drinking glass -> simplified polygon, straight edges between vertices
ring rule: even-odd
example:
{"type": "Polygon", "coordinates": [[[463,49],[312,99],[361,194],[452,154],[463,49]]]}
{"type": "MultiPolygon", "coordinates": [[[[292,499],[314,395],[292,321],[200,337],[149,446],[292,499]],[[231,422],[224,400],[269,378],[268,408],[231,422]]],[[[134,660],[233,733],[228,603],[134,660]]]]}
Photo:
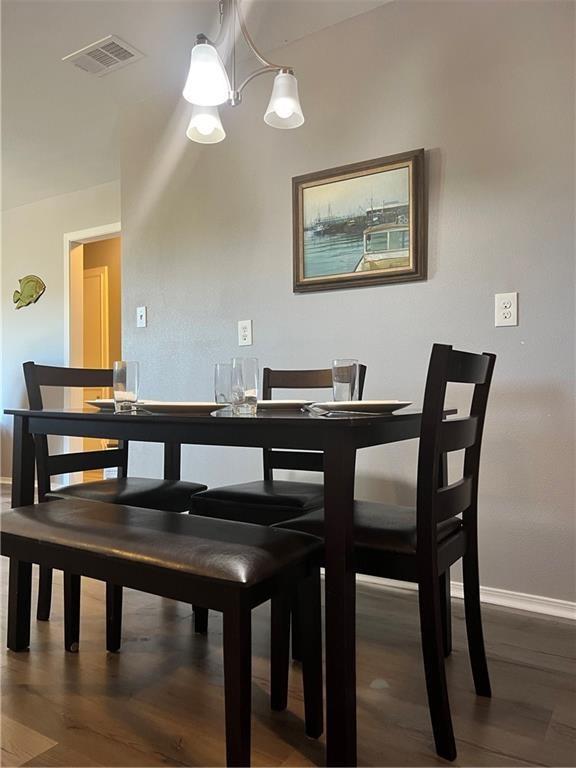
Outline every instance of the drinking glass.
{"type": "Polygon", "coordinates": [[[255,358],[233,358],[231,363],[232,371],[232,407],[234,415],[256,415],[258,392],[258,360],[255,358]]]}
{"type": "Polygon", "coordinates": [[[215,403],[222,404],[230,405],[232,402],[232,363],[216,363],[214,373],[214,383],[215,403]]]}
{"type": "Polygon", "coordinates": [[[114,405],[115,413],[123,413],[135,411],[138,397],[138,383],[139,376],[138,363],[131,361],[115,361],[113,367],[113,383],[114,405]]]}
{"type": "Polygon", "coordinates": [[[335,359],[332,364],[333,392],[333,397],[334,401],[349,401],[358,399],[357,395],[358,375],[358,361],[354,359],[335,359]]]}

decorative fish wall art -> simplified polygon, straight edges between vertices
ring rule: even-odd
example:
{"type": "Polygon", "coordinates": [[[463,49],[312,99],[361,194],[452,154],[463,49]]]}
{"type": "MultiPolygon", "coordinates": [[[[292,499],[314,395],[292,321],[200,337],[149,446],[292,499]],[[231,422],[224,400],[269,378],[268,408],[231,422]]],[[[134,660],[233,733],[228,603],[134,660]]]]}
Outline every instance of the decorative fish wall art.
{"type": "Polygon", "coordinates": [[[35,275],[27,275],[19,280],[19,290],[15,290],[13,296],[13,301],[16,305],[16,309],[20,309],[38,301],[46,289],[46,286],[42,279],[35,275]]]}

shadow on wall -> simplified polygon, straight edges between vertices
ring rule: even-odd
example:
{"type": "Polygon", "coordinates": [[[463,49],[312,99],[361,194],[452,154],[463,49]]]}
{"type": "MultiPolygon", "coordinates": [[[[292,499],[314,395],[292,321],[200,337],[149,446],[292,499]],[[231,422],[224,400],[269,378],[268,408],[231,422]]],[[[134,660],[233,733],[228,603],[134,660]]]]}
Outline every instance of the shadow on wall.
{"type": "Polygon", "coordinates": [[[574,449],[573,432],[574,402],[572,394],[567,388],[544,384],[538,387],[494,387],[486,418],[481,465],[490,479],[490,493],[500,496],[517,495],[520,486],[522,498],[552,503],[553,499],[559,500],[563,488],[567,490],[566,477],[566,466],[574,467],[574,449]],[[557,459],[559,446],[563,446],[564,461],[557,459]]]}

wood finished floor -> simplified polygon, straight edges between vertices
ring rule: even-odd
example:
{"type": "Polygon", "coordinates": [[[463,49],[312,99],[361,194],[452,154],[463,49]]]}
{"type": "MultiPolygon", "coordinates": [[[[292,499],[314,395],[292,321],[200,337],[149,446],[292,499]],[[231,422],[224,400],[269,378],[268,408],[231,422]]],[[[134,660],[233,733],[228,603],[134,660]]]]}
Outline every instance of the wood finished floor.
{"type": "MultiPolygon", "coordinates": [[[[2,652],[2,766],[216,766],[224,763],[222,647],[221,617],[211,612],[208,638],[191,632],[191,607],[126,590],[124,614],[124,639],[121,653],[112,656],[104,651],[104,585],[83,579],[81,645],[79,654],[64,653],[61,579],[56,577],[53,617],[49,623],[39,623],[33,618],[30,653],[2,652]]],[[[491,701],[475,697],[469,670],[461,600],[454,600],[454,651],[446,666],[459,756],[456,766],[572,766],[576,764],[576,706],[575,631],[573,623],[494,607],[484,609],[488,653],[494,693],[491,701]]],[[[416,594],[398,590],[385,591],[363,585],[358,587],[358,738],[360,766],[420,766],[449,765],[434,755],[420,656],[416,594]]],[[[320,766],[323,762],[323,740],[316,742],[304,737],[301,674],[297,664],[291,670],[289,707],[283,714],[269,711],[268,610],[265,605],[254,613],[253,749],[252,758],[254,766],[320,766]]],[[[2,557],[3,619],[4,623],[7,563],[2,557]]],[[[2,490],[2,508],[9,507],[5,486],[2,490]]]]}

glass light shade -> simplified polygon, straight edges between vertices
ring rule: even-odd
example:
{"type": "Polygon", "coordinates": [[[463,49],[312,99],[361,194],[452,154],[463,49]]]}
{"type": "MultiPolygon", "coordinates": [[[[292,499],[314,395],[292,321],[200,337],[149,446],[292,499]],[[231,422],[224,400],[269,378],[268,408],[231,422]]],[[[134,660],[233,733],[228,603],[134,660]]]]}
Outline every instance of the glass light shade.
{"type": "Polygon", "coordinates": [[[301,126],[304,122],[304,118],[299,100],[297,79],[293,74],[286,72],[280,72],[275,77],[270,101],[264,116],[264,121],[269,125],[276,128],[289,129],[301,126]]]}
{"type": "Polygon", "coordinates": [[[228,100],[231,88],[227,73],[223,63],[215,47],[208,43],[198,43],[192,48],[189,73],[183,91],[184,98],[191,103],[201,106],[217,106],[224,103],[228,100]]]}
{"type": "Polygon", "coordinates": [[[189,139],[196,142],[206,144],[218,143],[224,139],[226,134],[222,125],[217,107],[204,107],[195,105],[192,112],[192,116],[186,134],[189,139]]]}

